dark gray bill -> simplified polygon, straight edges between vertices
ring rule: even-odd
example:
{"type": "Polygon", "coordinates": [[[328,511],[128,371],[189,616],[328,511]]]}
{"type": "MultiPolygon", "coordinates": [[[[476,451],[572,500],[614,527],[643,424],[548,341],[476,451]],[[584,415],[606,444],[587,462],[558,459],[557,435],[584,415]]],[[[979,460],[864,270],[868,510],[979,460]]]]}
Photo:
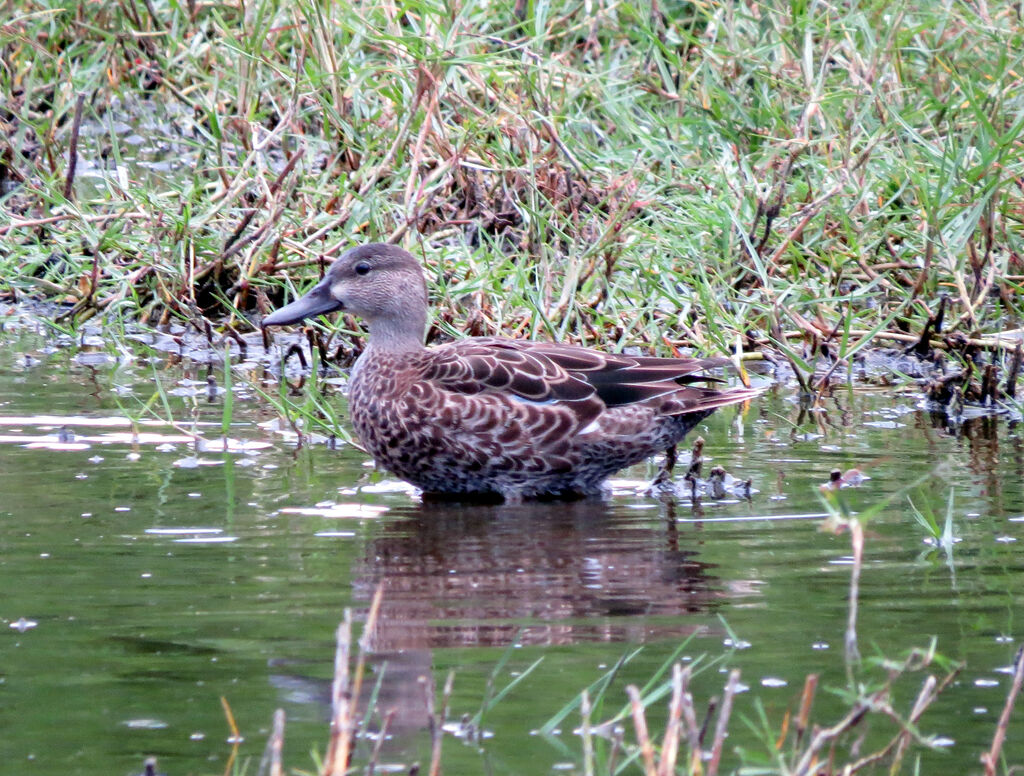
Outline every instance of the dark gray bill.
{"type": "Polygon", "coordinates": [[[341,309],[343,305],[330,295],[330,286],[322,281],[302,297],[264,318],[261,325],[265,327],[270,326],[293,324],[312,317],[341,309]]]}

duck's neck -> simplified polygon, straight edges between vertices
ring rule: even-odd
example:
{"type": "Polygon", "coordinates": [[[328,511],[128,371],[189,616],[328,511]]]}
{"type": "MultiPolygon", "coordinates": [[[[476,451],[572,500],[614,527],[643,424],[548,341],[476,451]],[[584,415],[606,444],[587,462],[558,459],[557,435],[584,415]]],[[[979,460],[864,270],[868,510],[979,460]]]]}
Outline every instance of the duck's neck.
{"type": "Polygon", "coordinates": [[[426,311],[409,310],[398,316],[390,316],[369,321],[369,337],[368,346],[378,352],[383,351],[392,353],[416,351],[424,348],[423,342],[426,326],[426,311]]]}

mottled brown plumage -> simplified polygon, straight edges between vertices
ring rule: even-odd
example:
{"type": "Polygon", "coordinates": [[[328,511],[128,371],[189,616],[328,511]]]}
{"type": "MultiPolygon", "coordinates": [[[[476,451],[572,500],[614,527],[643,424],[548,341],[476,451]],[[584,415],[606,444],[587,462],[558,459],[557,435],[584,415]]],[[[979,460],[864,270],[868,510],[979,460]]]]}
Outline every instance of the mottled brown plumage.
{"type": "Polygon", "coordinates": [[[427,297],[422,268],[410,254],[394,245],[372,244],[350,249],[333,264],[325,278],[301,298],[264,319],[263,326],[294,323],[321,313],[342,310],[364,317],[369,326],[370,340],[352,370],[348,409],[358,437],[379,465],[429,493],[510,499],[574,497],[598,493],[605,477],[677,444],[691,428],[717,408],[752,398],[761,391],[753,388],[718,389],[696,385],[713,379],[705,372],[728,363],[726,359],[661,358],[614,355],[571,345],[493,338],[471,338],[428,349],[422,343],[427,317],[427,297]]]}

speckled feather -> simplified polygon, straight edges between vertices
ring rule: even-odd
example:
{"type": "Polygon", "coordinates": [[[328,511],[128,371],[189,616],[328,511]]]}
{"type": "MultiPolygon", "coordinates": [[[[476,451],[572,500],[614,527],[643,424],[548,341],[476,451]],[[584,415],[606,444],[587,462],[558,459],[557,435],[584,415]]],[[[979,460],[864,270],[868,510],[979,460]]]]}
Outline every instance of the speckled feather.
{"type": "Polygon", "coordinates": [[[570,345],[492,338],[472,338],[428,349],[421,344],[426,318],[426,297],[421,268],[411,255],[393,246],[369,245],[351,250],[337,260],[324,280],[302,298],[264,320],[264,326],[288,323],[333,309],[345,309],[368,319],[371,341],[352,370],[348,408],[358,438],[380,466],[430,493],[501,497],[512,500],[543,497],[571,497],[599,493],[602,481],[622,468],[641,461],[681,441],[688,431],[717,408],[746,400],[761,392],[752,388],[718,389],[694,384],[716,380],[706,372],[729,363],[726,359],[657,358],[614,355],[570,345]]]}

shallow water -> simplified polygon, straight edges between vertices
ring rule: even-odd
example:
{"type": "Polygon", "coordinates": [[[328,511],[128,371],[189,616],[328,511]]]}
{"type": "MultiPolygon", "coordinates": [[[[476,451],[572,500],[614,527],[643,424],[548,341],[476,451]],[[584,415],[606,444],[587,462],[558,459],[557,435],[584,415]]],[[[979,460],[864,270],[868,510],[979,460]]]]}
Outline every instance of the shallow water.
{"type": "MultiPolygon", "coordinates": [[[[756,722],[761,705],[777,737],[786,710],[795,715],[806,674],[821,674],[812,720],[832,725],[849,707],[826,689],[846,686],[844,643],[851,564],[850,537],[820,530],[823,505],[817,490],[832,469],[860,468],[870,479],[842,494],[860,512],[897,494],[869,523],[859,601],[857,677],[879,680],[873,657],[899,658],[934,639],[939,653],[967,665],[919,724],[922,733],[940,737],[938,750],[912,749],[926,773],[979,773],[978,756],[989,744],[1011,680],[1008,671],[1021,636],[1024,447],[1019,426],[987,416],[955,429],[918,408],[915,393],[838,392],[821,412],[801,413],[787,387],[778,388],[745,412],[722,410],[703,427],[708,461],[754,483],[753,497],[668,505],[638,494],[653,468],[625,472],[608,501],[516,506],[422,505],[408,488],[373,471],[358,450],[317,445],[300,449],[275,424],[276,413],[243,378],[275,392],[259,366],[236,370],[229,452],[220,443],[223,371],[200,353],[168,347],[160,336],[137,335],[130,350],[94,332],[72,339],[47,333],[29,319],[8,317],[0,341],[0,570],[0,761],[17,773],[134,774],[149,754],[170,774],[222,772],[233,749],[220,698],[227,699],[244,739],[237,756],[259,761],[274,708],[287,711],[285,758],[291,768],[314,769],[310,752],[324,750],[336,626],[347,606],[362,620],[374,589],[383,586],[382,616],[369,640],[382,709],[397,709],[383,759],[402,765],[429,759],[421,675],[441,683],[455,670],[451,718],[477,712],[491,672],[512,649],[496,680],[499,689],[539,658],[543,661],[484,718],[485,737],[473,745],[445,736],[446,772],[538,773],[579,771],[578,715],[570,714],[554,737],[535,734],[550,717],[638,645],[644,648],[622,669],[595,721],[621,710],[628,681],[643,684],[681,644],[684,661],[713,664],[693,681],[699,713],[722,689],[728,669],[739,668],[746,691],[738,695],[724,763],[738,766],[737,748],[764,754],[764,745],[741,719],[756,722]],[[955,543],[950,561],[915,522],[908,498],[943,521],[951,497],[955,543]],[[154,382],[160,381],[176,426],[144,411],[144,402],[166,414],[154,382]],[[212,442],[197,450],[193,434],[198,431],[212,442]]],[[[921,677],[898,684],[892,705],[905,716],[920,686],[921,677]]],[[[1005,750],[1010,764],[1024,760],[1019,711],[1005,750]]],[[[885,725],[877,721],[868,740],[882,739],[885,725]]]]}

